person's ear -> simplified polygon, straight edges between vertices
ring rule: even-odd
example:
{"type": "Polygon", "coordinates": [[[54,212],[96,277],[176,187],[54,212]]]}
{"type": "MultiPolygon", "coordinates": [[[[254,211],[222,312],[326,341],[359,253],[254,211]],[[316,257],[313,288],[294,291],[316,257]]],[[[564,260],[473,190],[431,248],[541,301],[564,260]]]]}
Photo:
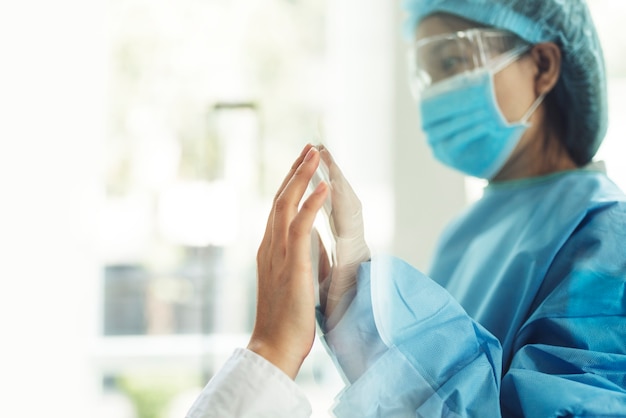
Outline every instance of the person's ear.
{"type": "Polygon", "coordinates": [[[534,45],[529,53],[537,69],[535,80],[535,89],[537,95],[546,94],[552,90],[557,83],[560,77],[562,56],[560,48],[554,42],[547,42],[534,45]]]}

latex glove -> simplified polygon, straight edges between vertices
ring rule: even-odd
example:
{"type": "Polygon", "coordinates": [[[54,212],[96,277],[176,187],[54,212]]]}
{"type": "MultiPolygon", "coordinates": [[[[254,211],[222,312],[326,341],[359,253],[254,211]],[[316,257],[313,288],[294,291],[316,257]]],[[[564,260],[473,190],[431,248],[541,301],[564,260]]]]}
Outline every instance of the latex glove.
{"type": "Polygon", "coordinates": [[[305,191],[320,161],[320,155],[317,149],[308,144],[292,167],[276,195],[263,238],[257,254],[257,275],[258,281],[256,318],[248,349],[257,353],[284,371],[290,377],[295,378],[302,363],[310,351],[315,338],[315,298],[312,274],[310,238],[314,220],[328,193],[328,185],[321,183],[309,197],[299,207],[305,191]]]}
{"type": "Polygon", "coordinates": [[[329,217],[330,226],[335,240],[334,257],[331,270],[330,277],[325,279],[320,285],[320,299],[325,315],[328,319],[346,293],[356,285],[356,274],[360,264],[370,259],[370,251],[365,241],[364,234],[364,228],[361,203],[327,149],[320,145],[320,156],[328,167],[329,171],[332,208],[329,217]]]}

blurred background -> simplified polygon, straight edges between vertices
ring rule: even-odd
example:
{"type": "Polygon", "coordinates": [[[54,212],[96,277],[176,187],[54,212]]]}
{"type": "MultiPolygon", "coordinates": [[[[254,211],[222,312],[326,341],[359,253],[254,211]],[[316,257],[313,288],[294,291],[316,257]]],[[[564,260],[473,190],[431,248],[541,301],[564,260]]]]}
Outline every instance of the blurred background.
{"type": "MultiPolygon", "coordinates": [[[[399,2],[299,0],[124,0],[60,1],[29,0],[0,3],[0,319],[3,335],[0,354],[0,417],[54,417],[182,418],[201,389],[236,347],[245,346],[255,316],[255,257],[275,190],[305,142],[327,144],[363,202],[367,239],[374,253],[393,253],[426,270],[438,234],[448,220],[481,194],[482,182],[466,179],[434,162],[424,143],[415,106],[408,91],[399,2]]],[[[605,161],[613,180],[626,190],[626,121],[619,113],[626,105],[626,36],[621,26],[626,6],[621,0],[589,0],[603,42],[609,75],[610,131],[597,157],[605,161]]],[[[325,417],[343,383],[318,342],[297,379],[313,403],[314,417],[325,417]]]]}

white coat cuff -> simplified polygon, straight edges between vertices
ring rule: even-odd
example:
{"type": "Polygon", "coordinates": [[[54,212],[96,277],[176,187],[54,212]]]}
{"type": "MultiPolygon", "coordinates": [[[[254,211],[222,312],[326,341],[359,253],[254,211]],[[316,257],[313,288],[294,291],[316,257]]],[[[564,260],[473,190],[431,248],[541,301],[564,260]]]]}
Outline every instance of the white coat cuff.
{"type": "Polygon", "coordinates": [[[247,349],[238,348],[224,365],[205,387],[187,414],[186,418],[241,417],[305,418],[310,417],[312,410],[300,387],[281,370],[261,356],[247,349]]]}

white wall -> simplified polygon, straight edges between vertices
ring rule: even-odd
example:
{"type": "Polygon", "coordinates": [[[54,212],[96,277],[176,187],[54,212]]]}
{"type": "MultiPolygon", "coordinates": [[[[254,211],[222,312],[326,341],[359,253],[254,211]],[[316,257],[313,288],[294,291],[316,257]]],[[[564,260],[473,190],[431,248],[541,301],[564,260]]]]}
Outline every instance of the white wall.
{"type": "Polygon", "coordinates": [[[465,189],[463,177],[443,167],[433,159],[420,130],[418,109],[409,92],[406,72],[405,43],[401,30],[402,16],[398,2],[371,3],[354,0],[329,2],[328,57],[328,113],[325,120],[327,142],[348,179],[363,202],[367,240],[374,252],[390,252],[403,258],[421,268],[426,269],[438,236],[445,223],[465,205],[465,189]]]}
{"type": "Polygon", "coordinates": [[[98,165],[104,132],[104,1],[63,0],[54,2],[32,0],[0,3],[0,328],[3,342],[0,351],[0,417],[64,416],[77,417],[95,416],[96,386],[90,364],[90,345],[96,332],[96,287],[99,269],[93,253],[90,217],[94,215],[100,187],[98,165]]]}
{"type": "Polygon", "coordinates": [[[328,1],[327,70],[327,112],[323,121],[327,144],[363,204],[367,238],[374,251],[388,249],[392,239],[393,227],[393,191],[391,187],[391,152],[393,115],[393,71],[392,54],[394,42],[393,16],[395,4],[387,2],[364,2],[357,0],[328,1]]]}
{"type": "Polygon", "coordinates": [[[465,206],[466,202],[464,177],[443,166],[433,158],[420,127],[418,107],[409,90],[407,71],[406,49],[408,44],[402,32],[402,15],[400,7],[396,5],[394,9],[395,15],[394,62],[393,85],[394,96],[393,107],[393,132],[394,144],[392,154],[393,181],[395,200],[393,253],[409,262],[423,271],[427,271],[437,240],[445,224],[465,206]]]}

